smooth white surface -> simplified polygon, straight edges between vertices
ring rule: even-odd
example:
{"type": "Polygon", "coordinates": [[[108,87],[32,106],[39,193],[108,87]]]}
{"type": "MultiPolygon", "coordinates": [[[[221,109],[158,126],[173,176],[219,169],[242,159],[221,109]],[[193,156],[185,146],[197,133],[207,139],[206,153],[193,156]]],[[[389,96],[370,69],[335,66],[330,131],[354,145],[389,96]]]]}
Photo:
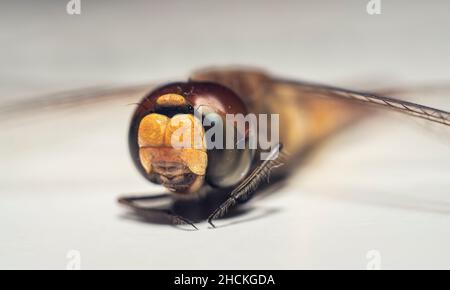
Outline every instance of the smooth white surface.
{"type": "MultiPolygon", "coordinates": [[[[0,268],[65,268],[68,262],[66,255],[71,248],[81,252],[82,268],[202,268],[246,269],[251,268],[350,268],[365,269],[370,260],[365,256],[373,249],[381,254],[381,268],[450,268],[450,152],[448,128],[424,127],[422,123],[394,114],[384,114],[368,121],[331,141],[276,194],[249,204],[253,209],[246,215],[218,222],[225,227],[212,231],[203,223],[198,232],[184,231],[168,226],[141,223],[123,218],[124,211],[115,204],[115,197],[124,192],[160,192],[159,188],[144,181],[134,169],[128,155],[126,133],[132,108],[128,99],[108,102],[103,105],[27,115],[0,124],[0,268]]],[[[445,2],[383,1],[382,16],[369,16],[365,11],[366,1],[325,2],[235,1],[118,2],[82,1],[82,16],[66,16],[64,1],[43,1],[40,5],[14,3],[2,3],[0,15],[1,59],[0,77],[2,102],[33,96],[45,91],[108,83],[133,83],[141,80],[158,79],[172,80],[204,65],[241,63],[262,66],[274,73],[332,83],[375,83],[371,76],[392,82],[392,75],[407,84],[419,80],[445,80],[450,78],[449,6],[445,2]]],[[[437,99],[419,98],[422,102],[450,109],[449,96],[445,95],[437,99]]]]}

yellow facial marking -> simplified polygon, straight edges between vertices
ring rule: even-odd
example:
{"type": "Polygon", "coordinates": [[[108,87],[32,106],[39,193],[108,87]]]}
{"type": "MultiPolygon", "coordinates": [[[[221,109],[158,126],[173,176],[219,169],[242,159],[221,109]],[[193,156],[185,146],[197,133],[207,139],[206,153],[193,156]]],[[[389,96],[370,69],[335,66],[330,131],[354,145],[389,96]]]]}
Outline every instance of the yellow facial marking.
{"type": "Polygon", "coordinates": [[[147,150],[152,148],[140,148],[139,153],[139,157],[142,165],[147,173],[149,173],[151,172],[151,168],[152,160],[153,156],[151,150],[147,150]]]}
{"type": "Polygon", "coordinates": [[[151,172],[151,164],[153,160],[156,160],[170,162],[178,162],[184,164],[188,167],[191,172],[197,175],[205,175],[206,170],[207,166],[207,153],[205,152],[193,149],[182,149],[164,148],[166,147],[160,148],[147,147],[145,148],[140,148],[139,150],[140,160],[142,165],[148,174],[151,172]]]}
{"type": "Polygon", "coordinates": [[[167,126],[165,134],[164,143],[165,146],[176,148],[185,148],[196,149],[200,150],[205,151],[204,136],[204,130],[199,120],[196,119],[193,115],[187,114],[179,114],[171,118],[167,126]]]}
{"type": "Polygon", "coordinates": [[[152,162],[162,161],[171,162],[178,162],[183,164],[188,167],[191,172],[197,175],[205,175],[208,162],[204,137],[204,129],[201,124],[201,122],[192,115],[188,114],[179,114],[169,119],[168,117],[160,114],[152,113],[142,119],[138,131],[138,144],[140,148],[139,155],[141,163],[147,173],[151,173],[152,169],[152,162]]]}
{"type": "Polygon", "coordinates": [[[184,97],[178,94],[165,94],[161,96],[156,100],[156,103],[161,106],[181,106],[186,104],[186,101],[184,97]]]}
{"type": "Polygon", "coordinates": [[[140,147],[149,146],[163,146],[164,137],[167,125],[170,119],[166,116],[158,114],[149,114],[141,120],[138,131],[138,143],[140,147]]]}
{"type": "Polygon", "coordinates": [[[201,151],[193,149],[185,149],[180,151],[180,157],[186,165],[194,174],[201,175],[205,175],[206,171],[207,163],[207,156],[206,152],[201,151]]]}

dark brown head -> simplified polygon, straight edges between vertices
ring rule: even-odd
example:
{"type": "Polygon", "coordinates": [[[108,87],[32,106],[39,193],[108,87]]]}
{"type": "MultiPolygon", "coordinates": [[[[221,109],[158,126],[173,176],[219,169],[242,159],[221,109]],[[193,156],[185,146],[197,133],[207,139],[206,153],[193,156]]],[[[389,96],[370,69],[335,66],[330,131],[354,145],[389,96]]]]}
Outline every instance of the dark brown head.
{"type": "Polygon", "coordinates": [[[130,152],[135,164],[144,177],[154,183],[161,184],[170,190],[181,195],[188,195],[197,191],[206,183],[215,187],[226,187],[234,185],[242,179],[250,168],[253,152],[249,150],[232,150],[211,148],[208,144],[206,136],[208,128],[201,120],[207,119],[209,125],[222,122],[225,127],[225,114],[247,114],[247,110],[241,99],[232,91],[225,87],[215,83],[203,82],[187,82],[185,83],[173,83],[157,89],[147,95],[140,103],[132,118],[129,134],[129,142],[130,152]]]}

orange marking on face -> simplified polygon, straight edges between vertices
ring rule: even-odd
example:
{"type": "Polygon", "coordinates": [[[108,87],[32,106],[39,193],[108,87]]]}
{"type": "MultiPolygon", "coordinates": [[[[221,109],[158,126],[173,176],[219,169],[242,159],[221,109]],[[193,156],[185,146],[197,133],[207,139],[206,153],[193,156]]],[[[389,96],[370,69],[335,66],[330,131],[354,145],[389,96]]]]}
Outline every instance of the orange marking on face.
{"type": "Polygon", "coordinates": [[[169,122],[169,117],[159,114],[149,114],[142,119],[139,126],[138,133],[138,144],[140,147],[149,146],[156,146],[154,147],[162,146],[164,142],[164,137],[167,125],[169,122]]]}
{"type": "Polygon", "coordinates": [[[206,151],[204,139],[204,130],[199,120],[196,119],[193,115],[187,114],[179,114],[171,118],[167,126],[165,134],[164,143],[165,146],[176,148],[186,148],[195,149],[203,151],[206,151]]]}
{"type": "Polygon", "coordinates": [[[187,102],[186,101],[184,97],[178,94],[174,94],[173,93],[169,94],[165,94],[159,97],[158,98],[156,101],[157,104],[161,106],[179,106],[186,105],[187,102]]]}
{"type": "Polygon", "coordinates": [[[166,116],[154,113],[152,113],[142,119],[138,131],[138,141],[140,162],[147,173],[151,173],[152,167],[152,162],[161,161],[181,163],[188,167],[191,172],[197,175],[205,175],[206,169],[208,164],[204,136],[204,130],[200,121],[190,114],[182,114],[176,115],[170,119],[166,116]]]}
{"type": "Polygon", "coordinates": [[[181,163],[187,166],[191,172],[197,175],[205,175],[207,166],[207,156],[206,152],[201,151],[193,149],[184,149],[162,148],[145,147],[139,149],[140,160],[142,165],[145,169],[147,173],[151,173],[151,163],[154,161],[163,161],[170,162],[181,163]]]}
{"type": "Polygon", "coordinates": [[[150,148],[140,148],[139,151],[139,155],[140,161],[142,165],[147,173],[150,173],[152,168],[151,167],[153,156],[151,153],[152,152],[148,150],[146,150],[150,148]]]}
{"type": "Polygon", "coordinates": [[[206,171],[207,163],[207,153],[199,150],[191,149],[182,149],[180,152],[180,157],[189,169],[190,170],[195,174],[200,175],[205,175],[206,171]]]}

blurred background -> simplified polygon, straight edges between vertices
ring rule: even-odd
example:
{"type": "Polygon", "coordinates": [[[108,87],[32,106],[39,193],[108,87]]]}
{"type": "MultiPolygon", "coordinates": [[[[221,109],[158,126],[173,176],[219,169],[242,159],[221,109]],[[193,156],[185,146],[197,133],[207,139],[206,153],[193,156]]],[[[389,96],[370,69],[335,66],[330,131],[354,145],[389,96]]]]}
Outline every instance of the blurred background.
{"type": "MultiPolygon", "coordinates": [[[[106,102],[55,110],[16,112],[0,120],[0,268],[65,268],[70,261],[66,254],[74,249],[81,254],[81,268],[244,268],[358,268],[450,268],[450,181],[448,129],[429,125],[393,113],[380,116],[333,140],[275,196],[253,203],[247,221],[209,231],[205,223],[199,232],[181,231],[168,226],[138,223],[124,218],[114,199],[121,193],[160,192],[160,188],[146,183],[135,170],[129,158],[126,137],[129,120],[133,107],[128,104],[139,99],[140,94],[106,102]]],[[[407,86],[450,81],[450,3],[446,1],[381,0],[381,15],[370,15],[366,8],[369,0],[317,1],[180,1],[123,1],[81,0],[81,15],[69,15],[66,10],[67,0],[43,1],[2,1],[0,15],[0,106],[6,107],[19,102],[38,99],[50,93],[97,86],[115,86],[184,80],[192,70],[214,65],[246,65],[260,67],[276,75],[356,88],[368,89],[394,85],[407,86]]],[[[433,95],[420,94],[407,96],[411,99],[446,110],[450,109],[449,94],[433,95]]]]}

